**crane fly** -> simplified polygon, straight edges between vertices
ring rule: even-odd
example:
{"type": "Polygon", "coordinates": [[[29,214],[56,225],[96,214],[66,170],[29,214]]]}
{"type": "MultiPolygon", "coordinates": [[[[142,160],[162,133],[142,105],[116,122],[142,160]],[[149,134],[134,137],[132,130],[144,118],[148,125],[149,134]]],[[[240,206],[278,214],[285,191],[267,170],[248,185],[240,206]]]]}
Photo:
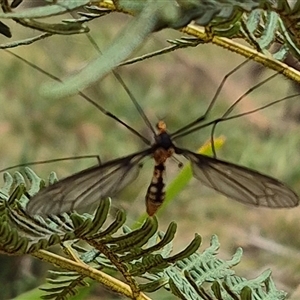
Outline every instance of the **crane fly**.
{"type": "Polygon", "coordinates": [[[31,214],[47,215],[61,213],[88,206],[102,199],[116,194],[137,178],[141,165],[142,160],[149,155],[153,157],[155,163],[152,179],[146,194],[146,208],[149,215],[154,215],[165,199],[164,183],[165,161],[174,154],[183,155],[190,161],[194,177],[199,180],[205,185],[230,198],[246,204],[276,208],[293,207],[298,205],[299,199],[295,192],[286,185],[278,180],[245,167],[234,164],[177,147],[173,142],[172,135],[167,133],[165,123],[161,121],[157,125],[158,132],[155,137],[155,143],[150,147],[142,151],[89,168],[77,173],[43,189],[29,201],[27,211],[31,214]]]}
{"type": "MultiPolygon", "coordinates": [[[[99,109],[102,113],[119,122],[140,138],[148,146],[144,150],[88,168],[63,179],[43,189],[31,198],[26,209],[30,215],[40,215],[44,216],[63,213],[89,206],[107,197],[112,197],[135,180],[138,176],[143,162],[146,157],[152,157],[154,161],[154,169],[151,182],[145,196],[147,212],[150,216],[154,215],[165,199],[165,187],[164,178],[166,167],[165,162],[174,155],[181,155],[190,160],[193,176],[204,185],[232,199],[245,204],[273,208],[290,208],[299,205],[299,198],[296,193],[285,184],[276,179],[248,168],[212,157],[196,153],[176,146],[175,141],[179,138],[212,124],[214,130],[217,123],[244,115],[243,114],[227,117],[237,103],[246,95],[253,91],[253,87],[249,90],[232,105],[221,118],[201,125],[210,111],[222,87],[228,77],[245,63],[245,61],[226,75],[220,85],[205,114],[182,128],[172,133],[168,133],[166,125],[163,121],[159,121],[154,129],[139,105],[126,86],[124,87],[138,111],[154,135],[154,144],[137,131],[112,114],[81,92],[79,94],[99,109]]],[[[59,81],[59,79],[36,66],[33,67],[59,81]]],[[[274,75],[256,85],[257,88],[274,77],[274,75]]],[[[118,74],[114,74],[123,86],[123,81],[118,74]]],[[[272,102],[272,104],[285,100],[288,97],[272,102]]],[[[32,66],[29,62],[21,58],[25,62],[32,66]]],[[[257,109],[249,113],[257,111],[257,109]]]]}

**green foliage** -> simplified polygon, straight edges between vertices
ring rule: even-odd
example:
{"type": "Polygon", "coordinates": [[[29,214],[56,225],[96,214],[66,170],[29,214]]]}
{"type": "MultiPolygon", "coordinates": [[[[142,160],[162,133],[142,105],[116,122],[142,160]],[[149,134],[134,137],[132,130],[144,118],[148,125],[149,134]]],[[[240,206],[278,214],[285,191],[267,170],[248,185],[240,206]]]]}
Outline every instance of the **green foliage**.
{"type": "MultiPolygon", "coordinates": [[[[97,18],[116,11],[128,13],[136,16],[114,40],[105,52],[95,59],[77,74],[69,78],[62,84],[53,83],[44,87],[44,93],[50,97],[61,97],[71,94],[77,93],[78,89],[83,89],[104,76],[128,58],[146,39],[151,32],[167,28],[177,29],[187,26],[183,31],[199,39],[196,43],[177,44],[175,48],[195,46],[200,43],[214,43],[255,60],[256,55],[253,49],[265,54],[266,66],[275,70],[281,71],[287,76],[296,80],[300,81],[299,76],[292,72],[282,71],[281,64],[268,62],[268,58],[271,48],[274,44],[278,45],[273,57],[277,59],[283,60],[289,51],[299,58],[299,44],[297,30],[299,23],[298,9],[300,5],[299,0],[291,8],[286,0],[259,0],[237,1],[233,0],[221,1],[197,1],[193,0],[175,1],[171,0],[162,2],[155,0],[142,1],[122,0],[110,2],[88,1],[56,0],[50,5],[22,10],[14,10],[16,5],[10,7],[6,1],[2,1],[2,8],[4,12],[0,14],[1,19],[12,19],[23,25],[44,32],[42,35],[2,46],[5,48],[14,47],[19,45],[32,43],[42,38],[48,37],[54,34],[74,34],[85,33],[89,31],[87,24],[97,18]],[[58,23],[41,22],[36,20],[63,14],[74,11],[79,9],[83,10],[73,19],[63,19],[58,23]],[[237,43],[237,49],[233,49],[231,45],[225,40],[220,41],[215,37],[242,38],[250,44],[250,48],[246,49],[241,45],[237,43]],[[186,26],[193,20],[195,25],[186,26]],[[204,32],[200,30],[204,27],[204,32]]],[[[8,28],[5,24],[1,23],[0,29],[3,35],[9,36],[8,28]]],[[[174,47],[160,51],[155,55],[174,50],[174,47]]]]}
{"type": "Polygon", "coordinates": [[[143,292],[152,292],[163,287],[182,299],[252,299],[252,294],[257,299],[285,299],[285,293],[277,290],[270,276],[271,272],[267,271],[252,280],[247,280],[235,274],[233,267],[239,263],[243,252],[239,247],[230,260],[224,260],[216,257],[220,245],[216,236],[212,237],[210,246],[201,253],[198,251],[201,243],[201,238],[197,234],[187,247],[179,253],[172,254],[172,242],[175,237],[177,227],[175,223],[171,223],[165,233],[158,230],[158,223],[156,217],[146,219],[140,228],[132,230],[125,225],[126,217],[124,212],[120,211],[109,221],[110,199],[101,201],[94,215],[73,213],[45,218],[33,217],[26,214],[26,204],[30,199],[30,195],[35,194],[44,183],[33,171],[27,168],[26,173],[27,178],[31,183],[28,189],[24,179],[20,173],[16,173],[14,178],[5,172],[5,186],[1,189],[0,224],[0,248],[2,253],[13,255],[29,254],[51,263],[67,271],[51,271],[47,286],[41,289],[47,293],[41,298],[46,299],[65,299],[76,294],[79,288],[88,286],[88,278],[96,280],[112,290],[121,293],[133,299],[143,299],[143,292]],[[111,274],[115,277],[118,273],[122,274],[130,292],[126,294],[119,280],[115,281],[110,277],[105,278],[105,274],[111,274]],[[54,255],[50,251],[55,244],[64,251],[65,255],[54,255]],[[144,282],[138,283],[142,277],[144,282]]]}
{"type": "Polygon", "coordinates": [[[2,8],[4,12],[0,16],[0,18],[7,19],[12,19],[24,26],[32,28],[53,34],[75,34],[87,32],[89,30],[83,25],[84,21],[82,20],[78,21],[72,20],[64,20],[60,23],[52,24],[54,23],[43,23],[35,20],[35,18],[44,18],[66,13],[66,12],[75,10],[88,4],[90,2],[86,0],[79,1],[64,1],[60,3],[54,4],[50,6],[39,7],[33,8],[17,13],[12,12],[12,7],[7,4],[4,0],[2,3],[2,8]]]}

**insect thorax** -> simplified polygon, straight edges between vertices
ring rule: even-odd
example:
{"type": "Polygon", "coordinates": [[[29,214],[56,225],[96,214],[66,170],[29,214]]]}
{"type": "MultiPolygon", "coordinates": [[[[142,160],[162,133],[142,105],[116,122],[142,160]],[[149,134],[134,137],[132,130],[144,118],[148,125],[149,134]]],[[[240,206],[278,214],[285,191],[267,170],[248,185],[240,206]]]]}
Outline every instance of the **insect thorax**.
{"type": "Polygon", "coordinates": [[[153,156],[157,164],[164,163],[167,159],[173,155],[174,151],[174,145],[168,133],[164,132],[159,133],[155,138],[155,143],[152,148],[153,148],[153,156]]]}

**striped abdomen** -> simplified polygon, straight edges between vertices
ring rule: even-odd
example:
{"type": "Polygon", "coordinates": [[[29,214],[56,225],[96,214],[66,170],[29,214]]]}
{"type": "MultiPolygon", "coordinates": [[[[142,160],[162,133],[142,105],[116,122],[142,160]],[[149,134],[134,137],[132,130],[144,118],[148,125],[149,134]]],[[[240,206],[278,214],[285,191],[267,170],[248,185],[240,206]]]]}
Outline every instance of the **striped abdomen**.
{"type": "Polygon", "coordinates": [[[157,210],[162,204],[165,198],[165,188],[164,190],[165,185],[164,183],[165,163],[163,162],[159,163],[158,163],[154,166],[154,170],[152,179],[150,184],[147,190],[146,199],[146,209],[149,216],[151,216],[155,214],[157,210]]]}

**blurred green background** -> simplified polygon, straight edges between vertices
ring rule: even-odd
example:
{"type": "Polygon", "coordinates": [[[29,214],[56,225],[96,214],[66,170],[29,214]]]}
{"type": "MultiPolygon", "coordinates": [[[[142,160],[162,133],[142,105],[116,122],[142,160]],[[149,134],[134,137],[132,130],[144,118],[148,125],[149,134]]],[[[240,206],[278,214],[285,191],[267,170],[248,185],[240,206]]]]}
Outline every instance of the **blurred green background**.
{"type": "MultiPolygon", "coordinates": [[[[119,124],[105,116],[79,96],[62,99],[48,99],[41,97],[40,91],[44,83],[51,80],[4,51],[1,55],[0,92],[1,109],[0,114],[0,169],[27,162],[79,155],[99,154],[103,162],[137,151],[145,147],[140,140],[119,124]]],[[[221,243],[220,256],[229,259],[237,247],[242,246],[244,250],[243,260],[235,269],[237,273],[250,279],[258,275],[267,268],[271,268],[277,287],[292,294],[297,288],[300,277],[300,246],[298,208],[278,210],[248,207],[226,198],[204,187],[195,179],[158,218],[163,231],[170,221],[175,221],[179,227],[174,251],[181,250],[198,232],[203,238],[203,249],[208,246],[211,234],[217,234],[221,243]]],[[[212,45],[201,45],[196,48],[182,50],[131,65],[119,68],[118,71],[153,124],[162,118],[167,124],[171,133],[204,113],[224,75],[245,59],[212,45]]],[[[300,96],[288,101],[250,115],[220,123],[217,127],[216,136],[224,136],[227,142],[218,153],[219,158],[257,170],[286,182],[299,193],[300,183],[299,127],[297,121],[290,113],[296,111],[300,96]]],[[[12,49],[15,53],[61,78],[81,68],[97,54],[85,35],[54,36],[31,45],[12,49]]],[[[104,107],[146,136],[152,137],[131,101],[114,76],[110,74],[102,81],[83,91],[104,107]]],[[[44,281],[46,267],[27,257],[11,258],[3,256],[1,262],[0,280],[5,290],[0,299],[10,299],[26,288],[32,287],[44,281]]],[[[208,119],[219,118],[235,100],[248,89],[272,73],[250,63],[230,77],[208,119]]],[[[113,205],[117,208],[123,208],[127,211],[129,225],[144,212],[144,198],[152,173],[153,163],[149,158],[136,182],[119,195],[113,198],[113,205]]],[[[232,115],[251,110],[295,92],[285,78],[278,76],[274,80],[250,93],[235,109],[232,115]]],[[[128,19],[125,15],[106,16],[91,23],[91,34],[101,49],[105,49],[128,19]]],[[[38,165],[32,168],[45,179],[53,169],[60,178],[97,163],[97,160],[85,160],[38,165]]],[[[135,56],[147,53],[168,46],[166,39],[180,38],[180,33],[169,30],[165,30],[152,35],[135,56]]],[[[178,145],[195,151],[210,138],[210,127],[180,139],[178,145]]],[[[38,33],[11,23],[14,41],[38,33]]],[[[169,160],[166,180],[171,181],[178,171],[178,163],[169,160]]],[[[83,299],[108,298],[107,291],[96,285],[92,296],[83,299]]],[[[164,292],[157,292],[152,299],[167,299],[164,292]]],[[[1,36],[1,43],[8,43],[7,39],[1,36]]],[[[111,295],[111,299],[118,299],[117,295],[111,295]]],[[[180,162],[187,163],[183,158],[179,158],[180,162]]]]}

